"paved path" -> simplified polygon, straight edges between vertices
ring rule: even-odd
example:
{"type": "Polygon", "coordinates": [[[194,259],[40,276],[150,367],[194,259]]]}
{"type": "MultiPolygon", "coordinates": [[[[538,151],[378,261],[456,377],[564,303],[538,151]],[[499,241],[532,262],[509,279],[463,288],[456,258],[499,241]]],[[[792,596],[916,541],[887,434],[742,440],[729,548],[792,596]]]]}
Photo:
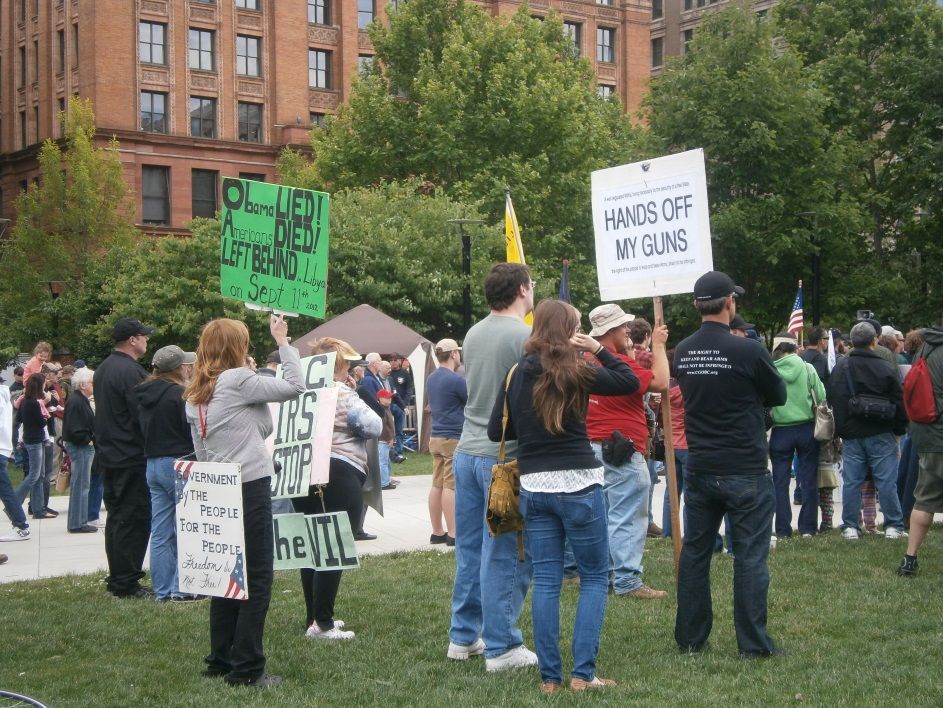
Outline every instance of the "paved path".
{"type": "MultiPolygon", "coordinates": [[[[0,567],[0,583],[76,574],[86,574],[107,569],[102,532],[91,534],[69,534],[66,530],[68,497],[53,497],[52,504],[60,513],[59,518],[47,520],[30,520],[31,538],[25,542],[0,543],[0,552],[9,555],[9,561],[0,567]]],[[[400,485],[396,490],[384,493],[385,517],[380,517],[373,509],[369,510],[364,526],[367,531],[378,536],[377,540],[357,543],[358,555],[381,554],[422,549],[447,550],[441,545],[432,546],[428,543],[431,530],[428,518],[427,499],[431,479],[429,475],[399,477],[400,485]]],[[[655,518],[660,521],[663,496],[666,489],[665,481],[663,477],[655,488],[654,500],[655,518]]],[[[839,523],[841,516],[840,491],[835,492],[835,524],[839,523]]]]}

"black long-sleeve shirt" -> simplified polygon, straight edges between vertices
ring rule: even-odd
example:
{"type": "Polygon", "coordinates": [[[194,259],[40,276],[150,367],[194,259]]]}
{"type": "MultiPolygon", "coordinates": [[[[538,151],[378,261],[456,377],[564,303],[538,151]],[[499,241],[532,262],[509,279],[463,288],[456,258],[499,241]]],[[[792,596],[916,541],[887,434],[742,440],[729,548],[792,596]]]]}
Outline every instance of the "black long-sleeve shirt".
{"type": "MultiPolygon", "coordinates": [[[[563,420],[563,432],[555,435],[547,431],[534,408],[533,388],[541,368],[537,354],[526,354],[520,361],[512,377],[507,394],[509,417],[505,439],[518,439],[517,457],[520,474],[561,470],[593,469],[602,464],[594,455],[586,430],[585,416],[575,416],[571,407],[565,414],[563,420]]],[[[604,348],[598,357],[604,368],[594,368],[595,379],[586,396],[592,393],[603,395],[627,395],[635,392],[639,386],[639,380],[627,364],[604,348]]],[[[488,425],[488,435],[491,440],[497,442],[501,439],[503,412],[505,398],[503,379],[488,425]]]]}
{"type": "Polygon", "coordinates": [[[907,420],[902,401],[902,388],[897,368],[873,351],[855,347],[848,356],[837,363],[827,384],[828,399],[833,408],[836,435],[845,439],[858,439],[891,432],[901,436],[906,432],[907,420]],[[885,398],[896,406],[895,419],[886,421],[866,420],[849,416],[848,401],[853,395],[849,389],[847,370],[850,374],[856,394],[864,394],[885,398]]]}
{"type": "Polygon", "coordinates": [[[79,391],[74,391],[66,403],[63,421],[62,438],[65,442],[78,446],[86,446],[94,440],[94,415],[89,400],[79,391]]]}
{"type": "Polygon", "coordinates": [[[138,406],[134,389],[147,375],[147,371],[128,355],[118,351],[113,351],[96,370],[93,381],[94,395],[96,403],[95,420],[96,453],[104,469],[139,466],[143,469],[145,464],[144,441],[138,418],[138,406]]]}
{"type": "Polygon", "coordinates": [[[786,385],[776,369],[768,352],[756,341],[731,335],[728,326],[717,322],[704,322],[699,330],[684,340],[675,349],[674,362],[685,405],[685,430],[688,443],[688,461],[685,466],[693,473],[717,475],[757,475],[766,473],[768,450],[764,413],[764,408],[784,405],[787,397],[786,385]]]}

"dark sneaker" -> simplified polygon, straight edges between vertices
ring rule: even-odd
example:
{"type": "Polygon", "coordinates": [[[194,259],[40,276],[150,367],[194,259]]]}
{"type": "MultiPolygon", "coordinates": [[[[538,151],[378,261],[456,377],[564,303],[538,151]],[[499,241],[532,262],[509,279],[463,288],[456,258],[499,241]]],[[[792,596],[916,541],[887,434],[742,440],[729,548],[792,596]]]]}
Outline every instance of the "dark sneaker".
{"type": "Polygon", "coordinates": [[[355,540],[360,541],[365,541],[376,540],[377,536],[373,534],[368,533],[363,531],[353,533],[355,540]]]}
{"type": "Polygon", "coordinates": [[[897,570],[897,574],[902,577],[913,577],[917,575],[919,566],[916,558],[909,558],[905,557],[897,570]]]}
{"type": "Polygon", "coordinates": [[[446,544],[449,537],[447,533],[444,533],[439,535],[433,533],[430,537],[430,544],[446,544]]]}
{"type": "Polygon", "coordinates": [[[449,547],[454,547],[455,545],[455,538],[452,536],[448,536],[446,542],[446,546],[449,547]]]}
{"type": "Polygon", "coordinates": [[[87,524],[76,529],[68,529],[69,533],[77,534],[80,533],[97,533],[98,529],[91,525],[87,524]]]}
{"type": "Polygon", "coordinates": [[[153,592],[148,588],[141,586],[133,591],[126,593],[113,593],[115,597],[123,599],[149,599],[153,597],[153,592]]]}

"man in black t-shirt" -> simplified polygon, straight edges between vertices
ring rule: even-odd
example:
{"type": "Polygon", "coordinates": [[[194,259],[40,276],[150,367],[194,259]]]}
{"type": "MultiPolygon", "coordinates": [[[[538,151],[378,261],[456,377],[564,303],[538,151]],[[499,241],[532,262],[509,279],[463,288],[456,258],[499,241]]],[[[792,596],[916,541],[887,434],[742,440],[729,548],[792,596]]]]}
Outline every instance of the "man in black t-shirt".
{"type": "Polygon", "coordinates": [[[815,368],[816,372],[823,383],[826,383],[829,376],[828,363],[826,354],[828,343],[828,331],[821,327],[814,327],[809,330],[807,337],[805,349],[801,355],[801,359],[815,368]]]}
{"type": "Polygon", "coordinates": [[[736,298],[745,293],[727,274],[711,270],[694,283],[694,303],[702,318],[702,327],[675,347],[674,363],[684,399],[688,456],[684,484],[687,526],[680,560],[675,638],[682,651],[697,652],[705,647],[713,623],[709,572],[714,543],[724,513],[729,513],[736,560],[734,571],[734,620],[739,650],[742,657],[765,657],[779,652],[766,630],[769,575],[767,562],[774,504],[773,482],[767,467],[768,451],[763,407],[779,406],[786,402],[786,388],[765,348],[753,340],[731,336],[728,324],[736,313],[736,298]]]}

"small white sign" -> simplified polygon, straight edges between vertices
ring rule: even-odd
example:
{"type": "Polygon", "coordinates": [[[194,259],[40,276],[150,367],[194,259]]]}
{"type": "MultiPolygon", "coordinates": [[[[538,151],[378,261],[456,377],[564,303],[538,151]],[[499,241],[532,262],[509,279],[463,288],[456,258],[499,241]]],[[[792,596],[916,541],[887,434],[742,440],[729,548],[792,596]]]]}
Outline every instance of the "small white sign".
{"type": "Polygon", "coordinates": [[[699,149],[651,160],[592,172],[592,202],[597,268],[601,300],[608,301],[692,292],[694,283],[699,276],[713,268],[706,180],[703,151],[699,149]]]}
{"type": "Polygon", "coordinates": [[[175,476],[176,510],[179,586],[182,593],[206,595],[241,600],[248,599],[248,582],[244,555],[245,551],[242,500],[241,468],[239,464],[199,462],[179,460],[174,463],[175,476]]]}

